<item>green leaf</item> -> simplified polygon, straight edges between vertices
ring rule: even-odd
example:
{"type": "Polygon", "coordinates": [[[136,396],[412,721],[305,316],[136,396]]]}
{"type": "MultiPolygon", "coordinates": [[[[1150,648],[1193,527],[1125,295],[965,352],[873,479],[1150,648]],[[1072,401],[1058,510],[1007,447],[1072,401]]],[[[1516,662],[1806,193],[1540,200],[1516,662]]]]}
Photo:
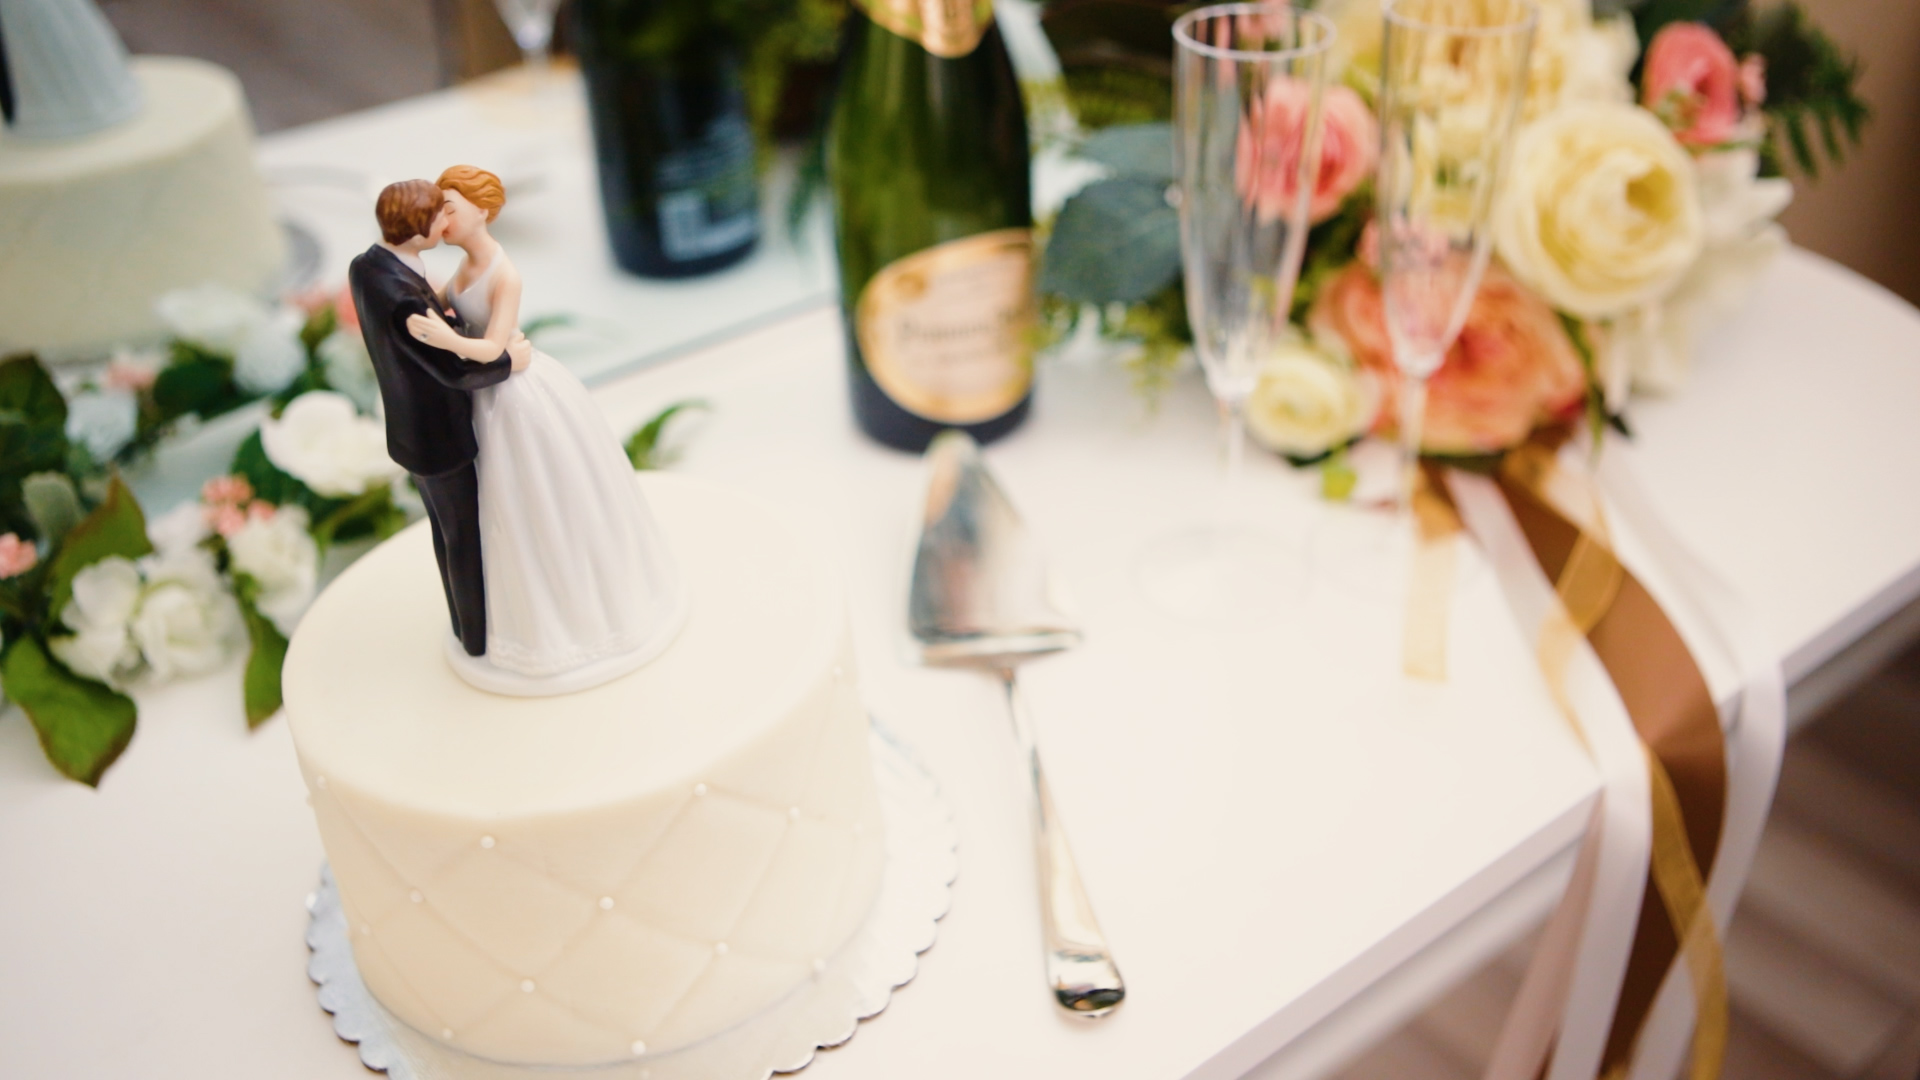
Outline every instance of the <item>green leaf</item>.
{"type": "Polygon", "coordinates": [[[288,646],[287,640],[273,623],[258,611],[251,598],[255,590],[252,582],[244,577],[239,582],[240,605],[252,647],[244,672],[243,687],[245,710],[250,729],[257,727],[275,714],[282,706],[282,670],[288,646]]]}
{"type": "Polygon", "coordinates": [[[524,321],[520,328],[521,333],[529,338],[534,338],[543,331],[553,328],[572,326],[577,321],[574,315],[564,313],[551,313],[524,321]]]}
{"type": "Polygon", "coordinates": [[[1117,175],[1134,176],[1167,184],[1174,179],[1172,128],[1167,123],[1148,123],[1111,126],[1094,133],[1078,151],[1079,156],[1106,166],[1117,175]]]}
{"type": "Polygon", "coordinates": [[[143,511],[117,472],[110,479],[104,500],[84,519],[70,531],[53,557],[49,580],[50,612],[57,616],[71,596],[73,578],[82,569],[107,557],[116,556],[137,559],[153,551],[147,532],[143,511]]]}
{"type": "Polygon", "coordinates": [[[338,507],[325,517],[315,521],[310,531],[322,551],[335,542],[372,535],[384,538],[393,534],[405,523],[405,515],[393,501],[391,485],[383,483],[371,486],[366,492],[350,500],[338,502],[338,507]]]}
{"type": "Polygon", "coordinates": [[[0,532],[14,531],[32,537],[36,529],[23,501],[21,482],[27,474],[64,469],[70,449],[65,432],[67,406],[63,396],[41,363],[32,355],[17,355],[0,361],[0,532]]]}
{"type": "Polygon", "coordinates": [[[152,390],[153,399],[164,423],[189,414],[207,418],[229,411],[252,399],[233,382],[233,362],[176,342],[173,360],[157,377],[152,390]]]}
{"type": "Polygon", "coordinates": [[[26,476],[21,484],[22,500],[39,536],[50,544],[58,544],[81,519],[84,512],[72,480],[66,475],[56,472],[40,472],[26,476]]]}
{"type": "Polygon", "coordinates": [[[631,436],[624,445],[627,455],[635,470],[647,470],[665,467],[678,457],[678,453],[663,448],[662,439],[669,421],[684,411],[710,409],[710,404],[703,400],[690,399],[671,404],[657,414],[631,436]]]}
{"type": "Polygon", "coordinates": [[[134,735],[137,711],[133,700],[105,685],[73,674],[50,657],[37,639],[29,637],[13,642],[0,668],[7,695],[29,715],[47,759],[65,776],[96,787],[105,771],[116,761],[134,735]]]}
{"type": "Polygon", "coordinates": [[[315,310],[304,323],[299,334],[300,341],[310,357],[318,347],[339,325],[337,310],[332,303],[325,303],[315,310]]]}
{"type": "Polygon", "coordinates": [[[1073,301],[1098,304],[1139,302],[1153,296],[1180,275],[1181,263],[1178,215],[1166,202],[1164,183],[1130,176],[1096,181],[1072,197],[1060,210],[1045,252],[1040,285],[1041,290],[1073,301]]]}
{"type": "Polygon", "coordinates": [[[314,491],[302,481],[277,467],[266,454],[260,432],[256,429],[237,447],[229,472],[247,479],[256,497],[277,505],[294,505],[306,508],[313,522],[318,523],[331,518],[349,504],[352,500],[325,496],[314,491]]]}

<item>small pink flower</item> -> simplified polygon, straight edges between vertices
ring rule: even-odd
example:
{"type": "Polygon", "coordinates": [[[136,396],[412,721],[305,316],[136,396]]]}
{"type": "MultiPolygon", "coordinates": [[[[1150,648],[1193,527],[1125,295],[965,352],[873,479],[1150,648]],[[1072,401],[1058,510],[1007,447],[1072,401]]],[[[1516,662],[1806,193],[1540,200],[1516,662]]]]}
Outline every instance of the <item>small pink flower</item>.
{"type": "Polygon", "coordinates": [[[1708,147],[1730,140],[1742,114],[1743,73],[1731,50],[1713,30],[1701,23],[1675,22],[1658,31],[1646,54],[1641,103],[1673,130],[1679,142],[1690,147],[1708,147]]]}
{"type": "Polygon", "coordinates": [[[116,357],[109,364],[102,381],[107,388],[136,394],[151,388],[157,380],[158,371],[156,367],[123,357],[116,357]]]}
{"type": "Polygon", "coordinates": [[[267,521],[272,519],[276,512],[277,508],[274,504],[261,500],[255,500],[246,507],[246,518],[251,521],[267,521]]]}
{"type": "Polygon", "coordinates": [[[204,483],[200,500],[211,508],[242,505],[253,499],[253,490],[246,478],[236,475],[214,477],[204,483]]]}
{"type": "Polygon", "coordinates": [[[288,295],[285,300],[310,317],[330,306],[334,309],[339,326],[344,329],[359,330],[359,322],[352,298],[350,287],[344,285],[334,290],[319,284],[288,295]]]}
{"type": "MultiPolygon", "coordinates": [[[[1267,221],[1283,217],[1296,198],[1301,149],[1311,90],[1297,79],[1274,80],[1254,103],[1240,128],[1236,145],[1236,187],[1243,200],[1267,221]]],[[[1373,115],[1356,92],[1342,85],[1327,88],[1322,103],[1321,156],[1309,202],[1309,219],[1316,224],[1335,214],[1343,201],[1374,170],[1378,151],[1378,129],[1373,115]]]]}
{"type": "Polygon", "coordinates": [[[37,563],[37,550],[33,543],[23,540],[16,534],[10,532],[0,536],[0,579],[12,578],[31,570],[37,563]]]}
{"type": "Polygon", "coordinates": [[[1764,104],[1766,97],[1766,65],[1764,57],[1759,54],[1748,54],[1740,63],[1739,72],[1740,94],[1747,108],[1757,108],[1764,104]]]}
{"type": "Polygon", "coordinates": [[[247,515],[239,506],[229,503],[216,504],[205,507],[206,519],[210,528],[223,537],[230,538],[241,530],[247,522],[247,515]]]}

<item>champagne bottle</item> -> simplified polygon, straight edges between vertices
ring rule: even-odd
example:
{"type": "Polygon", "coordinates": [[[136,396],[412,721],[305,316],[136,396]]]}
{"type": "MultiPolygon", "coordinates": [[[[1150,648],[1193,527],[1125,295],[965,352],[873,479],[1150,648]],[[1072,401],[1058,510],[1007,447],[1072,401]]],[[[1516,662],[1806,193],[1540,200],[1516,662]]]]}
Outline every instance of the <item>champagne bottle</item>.
{"type": "Polygon", "coordinates": [[[755,143],[746,112],[746,95],[738,46],[703,21],[675,21],[674,5],[660,0],[582,0],[576,6],[578,45],[590,109],[604,214],[611,249],[621,267],[644,277],[677,278],[710,272],[743,260],[754,248],[760,232],[755,143]]]}
{"type": "Polygon", "coordinates": [[[828,134],[828,166],[835,200],[843,314],[847,327],[853,409],[859,427],[882,444],[918,452],[942,429],[962,428],[984,443],[1017,427],[1030,409],[1034,302],[1028,137],[1019,85],[993,17],[991,0],[855,0],[845,31],[837,92],[828,134]]]}

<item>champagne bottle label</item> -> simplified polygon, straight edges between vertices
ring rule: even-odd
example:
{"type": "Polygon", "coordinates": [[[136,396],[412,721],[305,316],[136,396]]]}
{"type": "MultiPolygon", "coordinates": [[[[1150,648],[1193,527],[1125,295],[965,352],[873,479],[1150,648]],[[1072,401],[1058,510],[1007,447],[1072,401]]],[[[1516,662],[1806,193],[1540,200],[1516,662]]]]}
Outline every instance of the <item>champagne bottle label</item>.
{"type": "Polygon", "coordinates": [[[1014,228],[986,232],[924,249],[887,265],[863,288],[855,310],[856,335],[870,375],[884,392],[906,410],[937,423],[967,424],[982,422],[1006,413],[1026,396],[1031,379],[1030,331],[1034,321],[1032,238],[1030,229],[1014,228]]]}
{"type": "Polygon", "coordinates": [[[928,52],[936,56],[952,58],[968,55],[977,47],[993,19],[992,0],[855,0],[873,22],[897,35],[917,42],[928,52]]]}

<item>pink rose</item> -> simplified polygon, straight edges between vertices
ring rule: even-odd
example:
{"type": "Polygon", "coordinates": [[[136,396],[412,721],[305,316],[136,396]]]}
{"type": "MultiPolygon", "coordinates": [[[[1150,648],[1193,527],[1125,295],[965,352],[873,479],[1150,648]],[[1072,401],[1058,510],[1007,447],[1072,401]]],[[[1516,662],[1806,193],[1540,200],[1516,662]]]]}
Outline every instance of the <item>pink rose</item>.
{"type": "Polygon", "coordinates": [[[204,511],[209,528],[222,537],[230,538],[241,530],[247,522],[247,514],[237,505],[229,503],[206,506],[204,511]]]}
{"type": "Polygon", "coordinates": [[[10,532],[0,536],[0,579],[12,578],[31,570],[37,563],[37,550],[33,543],[23,540],[16,534],[10,532]]]}
{"type": "Polygon", "coordinates": [[[1713,30],[1701,23],[1675,22],[1658,31],[1646,53],[1642,86],[1642,104],[1674,131],[1677,139],[1688,147],[1707,147],[1729,141],[1742,114],[1742,68],[1727,45],[1713,30]]]}
{"type": "Polygon", "coordinates": [[[236,475],[228,475],[209,479],[203,486],[200,500],[211,508],[215,508],[225,505],[237,507],[253,499],[253,490],[249,482],[243,477],[236,475]]]}
{"type": "Polygon", "coordinates": [[[1766,97],[1766,66],[1764,57],[1759,54],[1749,54],[1741,60],[1739,68],[1740,94],[1747,108],[1757,108],[1764,104],[1766,97]]]}
{"type": "Polygon", "coordinates": [[[344,285],[335,290],[317,284],[287,297],[288,301],[310,317],[329,306],[334,309],[338,325],[342,329],[359,330],[359,322],[350,287],[344,285]]]}
{"type": "MultiPolygon", "coordinates": [[[[1281,217],[1294,202],[1310,89],[1297,79],[1275,79],[1253,103],[1248,118],[1241,124],[1236,145],[1236,187],[1242,199],[1267,221],[1281,217]]],[[[1322,106],[1321,158],[1309,204],[1310,221],[1317,223],[1335,214],[1343,201],[1374,169],[1378,151],[1378,130],[1373,116],[1356,91],[1342,85],[1326,89],[1322,106]]]]}
{"type": "Polygon", "coordinates": [[[159,370],[157,366],[129,353],[121,353],[114,356],[104,374],[102,381],[107,388],[136,394],[151,388],[156,383],[159,370]]]}
{"type": "Polygon", "coordinates": [[[271,520],[278,509],[274,504],[261,500],[255,500],[246,507],[246,516],[249,521],[264,521],[271,520]]]}
{"type": "MultiPolygon", "coordinates": [[[[1579,413],[1587,382],[1578,355],[1554,311],[1496,265],[1488,268],[1462,332],[1431,380],[1422,443],[1427,452],[1449,454],[1488,453],[1518,445],[1540,424],[1563,421],[1579,413]]],[[[1367,268],[1355,262],[1324,284],[1307,319],[1316,336],[1333,335],[1345,342],[1359,365],[1375,374],[1384,394],[1377,427],[1384,432],[1396,429],[1399,373],[1393,362],[1379,283],[1367,268]]]]}

